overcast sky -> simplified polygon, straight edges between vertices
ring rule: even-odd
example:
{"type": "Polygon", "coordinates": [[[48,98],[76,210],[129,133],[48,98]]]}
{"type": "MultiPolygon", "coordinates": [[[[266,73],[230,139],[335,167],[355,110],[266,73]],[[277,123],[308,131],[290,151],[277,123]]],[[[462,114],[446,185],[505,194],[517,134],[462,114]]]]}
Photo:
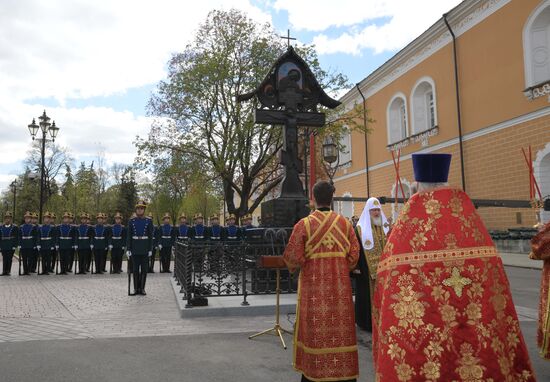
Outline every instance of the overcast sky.
{"type": "Polygon", "coordinates": [[[288,27],[300,43],[315,43],[323,66],[345,73],[353,83],[361,80],[461,1],[455,0],[236,0],[204,0],[200,1],[162,0],[0,0],[0,190],[4,189],[23,169],[22,161],[32,142],[26,126],[45,109],[60,128],[58,143],[69,148],[77,166],[82,161],[91,162],[100,150],[105,150],[107,163],[133,163],[135,149],[132,143],[136,135],[146,136],[150,122],[145,115],[145,107],[150,93],[165,74],[165,65],[171,54],[182,50],[192,37],[194,31],[210,10],[236,8],[246,11],[254,20],[271,22],[282,35],[288,27]]]}

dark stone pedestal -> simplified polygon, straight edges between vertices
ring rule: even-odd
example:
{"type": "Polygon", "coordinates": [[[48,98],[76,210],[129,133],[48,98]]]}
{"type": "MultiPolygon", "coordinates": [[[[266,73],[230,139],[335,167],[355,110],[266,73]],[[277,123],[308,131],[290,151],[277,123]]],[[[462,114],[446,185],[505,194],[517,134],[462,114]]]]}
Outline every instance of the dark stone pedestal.
{"type": "Polygon", "coordinates": [[[309,215],[309,201],[305,198],[287,198],[281,197],[279,198],[270,200],[262,203],[261,210],[262,226],[267,227],[292,227],[301,219],[309,215]]]}

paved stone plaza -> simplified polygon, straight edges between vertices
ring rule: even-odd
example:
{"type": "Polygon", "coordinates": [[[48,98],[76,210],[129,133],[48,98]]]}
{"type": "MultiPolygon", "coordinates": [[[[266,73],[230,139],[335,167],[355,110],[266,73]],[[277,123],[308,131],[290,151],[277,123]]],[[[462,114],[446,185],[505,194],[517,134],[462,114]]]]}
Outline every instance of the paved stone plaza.
{"type": "MultiPolygon", "coordinates": [[[[292,355],[291,346],[285,352],[280,346],[276,337],[267,336],[251,341],[246,337],[252,333],[269,327],[273,322],[273,316],[247,317],[204,317],[189,319],[180,318],[169,275],[156,273],[149,275],[147,285],[148,296],[127,297],[127,275],[91,275],[0,277],[0,381],[54,381],[238,381],[291,381],[300,379],[291,367],[292,355]]],[[[537,358],[534,345],[537,289],[541,271],[507,267],[523,329],[540,381],[550,377],[550,366],[537,358]]],[[[361,335],[359,343],[361,362],[361,381],[372,381],[372,366],[369,336],[361,335]]],[[[281,319],[286,327],[292,326],[286,316],[281,319]]],[[[12,274],[17,275],[16,261],[12,274]]],[[[291,337],[287,336],[287,343],[291,345],[291,337]]]]}

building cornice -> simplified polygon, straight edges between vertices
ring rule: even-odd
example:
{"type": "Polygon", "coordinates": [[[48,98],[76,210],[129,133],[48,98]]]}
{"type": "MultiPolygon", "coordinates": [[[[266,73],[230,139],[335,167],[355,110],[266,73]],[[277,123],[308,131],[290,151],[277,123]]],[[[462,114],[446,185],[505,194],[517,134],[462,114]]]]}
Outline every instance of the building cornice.
{"type": "MultiPolygon", "coordinates": [[[[451,36],[441,17],[433,25],[358,84],[367,99],[432,55],[452,41],[451,36]]],[[[452,27],[455,34],[458,37],[510,2],[512,0],[465,0],[447,13],[447,19],[452,27]]],[[[348,110],[354,105],[363,101],[356,87],[354,87],[339,99],[348,110]]]]}

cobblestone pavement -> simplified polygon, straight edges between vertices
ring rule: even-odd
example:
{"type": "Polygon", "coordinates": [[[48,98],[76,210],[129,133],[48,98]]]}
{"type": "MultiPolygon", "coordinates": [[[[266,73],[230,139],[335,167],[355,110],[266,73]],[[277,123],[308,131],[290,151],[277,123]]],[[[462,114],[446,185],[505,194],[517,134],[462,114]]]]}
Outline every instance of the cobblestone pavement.
{"type": "Polygon", "coordinates": [[[176,305],[168,274],[149,274],[147,280],[147,296],[139,296],[131,297],[127,295],[127,274],[113,275],[81,275],[17,276],[16,263],[11,277],[0,277],[0,342],[39,340],[158,336],[186,334],[227,333],[245,332],[264,329],[274,319],[270,317],[242,317],[238,319],[218,317],[185,320],[180,318],[176,305]]]}

